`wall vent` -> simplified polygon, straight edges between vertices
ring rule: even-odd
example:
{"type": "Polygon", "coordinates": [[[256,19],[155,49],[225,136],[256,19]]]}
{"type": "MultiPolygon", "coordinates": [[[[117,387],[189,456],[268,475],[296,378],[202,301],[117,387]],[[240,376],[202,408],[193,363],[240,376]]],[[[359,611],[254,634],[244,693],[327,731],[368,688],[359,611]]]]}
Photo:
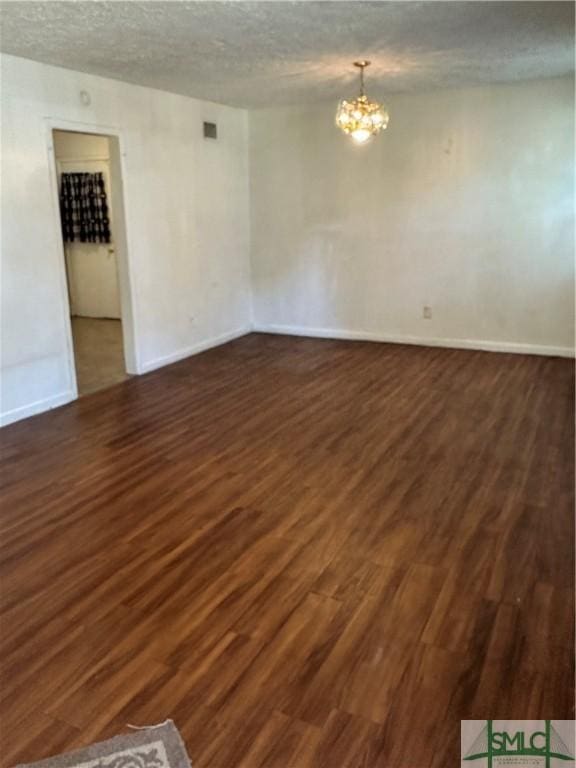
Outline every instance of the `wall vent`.
{"type": "Polygon", "coordinates": [[[203,122],[203,132],[204,138],[217,139],[217,127],[216,123],[208,122],[203,122]]]}

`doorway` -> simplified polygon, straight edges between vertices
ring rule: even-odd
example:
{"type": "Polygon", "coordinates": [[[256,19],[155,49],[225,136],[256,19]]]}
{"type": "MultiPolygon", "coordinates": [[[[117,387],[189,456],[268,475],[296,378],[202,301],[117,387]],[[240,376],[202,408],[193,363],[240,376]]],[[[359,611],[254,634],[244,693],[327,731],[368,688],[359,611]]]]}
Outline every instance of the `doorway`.
{"type": "Polygon", "coordinates": [[[124,381],[129,377],[125,360],[123,318],[117,241],[117,232],[124,230],[124,223],[117,220],[123,209],[115,203],[122,192],[116,188],[113,170],[113,137],[97,134],[55,129],[52,134],[58,187],[71,334],[78,395],[83,396],[124,381]]]}

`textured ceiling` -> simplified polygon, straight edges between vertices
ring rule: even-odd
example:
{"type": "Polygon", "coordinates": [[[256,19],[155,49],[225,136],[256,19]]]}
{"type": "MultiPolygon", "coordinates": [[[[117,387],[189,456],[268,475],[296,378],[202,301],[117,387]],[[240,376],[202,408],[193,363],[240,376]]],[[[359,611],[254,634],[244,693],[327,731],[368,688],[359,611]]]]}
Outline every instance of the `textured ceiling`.
{"type": "Polygon", "coordinates": [[[2,27],[0,47],[4,52],[51,64],[219,102],[246,107],[301,103],[338,98],[356,90],[351,60],[369,57],[374,63],[367,73],[368,92],[380,96],[393,92],[562,75],[574,71],[574,5],[570,2],[215,2],[94,1],[1,2],[2,27]]]}

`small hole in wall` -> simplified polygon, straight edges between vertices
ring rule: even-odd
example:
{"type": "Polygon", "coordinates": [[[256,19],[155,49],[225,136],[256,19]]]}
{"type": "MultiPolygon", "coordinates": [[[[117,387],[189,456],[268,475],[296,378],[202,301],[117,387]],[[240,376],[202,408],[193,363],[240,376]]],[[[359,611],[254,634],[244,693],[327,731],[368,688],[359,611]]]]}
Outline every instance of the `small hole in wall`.
{"type": "Polygon", "coordinates": [[[217,139],[217,127],[216,123],[204,122],[203,125],[203,132],[204,138],[217,139]]]}

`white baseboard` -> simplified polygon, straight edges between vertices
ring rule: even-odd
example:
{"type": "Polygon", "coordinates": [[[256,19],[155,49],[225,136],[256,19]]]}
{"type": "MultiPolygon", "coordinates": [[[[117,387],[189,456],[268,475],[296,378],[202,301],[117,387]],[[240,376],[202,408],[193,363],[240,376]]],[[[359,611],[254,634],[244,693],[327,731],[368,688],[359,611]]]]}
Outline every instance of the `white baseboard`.
{"type": "Polygon", "coordinates": [[[575,349],[568,347],[545,346],[521,343],[471,339],[460,339],[429,337],[420,337],[408,335],[390,334],[384,334],[366,331],[357,331],[297,326],[255,323],[253,330],[257,332],[332,339],[356,340],[439,347],[523,354],[568,357],[575,357],[575,349]]]}
{"type": "Polygon", "coordinates": [[[76,399],[76,395],[71,390],[58,395],[40,400],[0,414],[0,426],[5,426],[12,423],[63,405],[76,399]]]}
{"type": "Polygon", "coordinates": [[[225,334],[209,338],[189,347],[177,351],[168,355],[157,358],[143,364],[139,373],[146,373],[159,368],[181,360],[206,350],[223,344],[250,333],[252,329],[251,325],[246,325],[225,334]]]}
{"type": "MultiPolygon", "coordinates": [[[[225,343],[234,339],[250,333],[252,327],[247,325],[225,334],[202,341],[195,345],[149,362],[143,365],[140,373],[145,373],[175,362],[205,350],[225,343]]],[[[34,402],[0,414],[0,426],[4,426],[20,420],[63,405],[76,399],[75,395],[71,390],[53,397],[34,402]]]]}
{"type": "MultiPolygon", "coordinates": [[[[573,348],[485,340],[426,337],[392,334],[383,334],[371,332],[256,323],[252,326],[243,326],[228,333],[207,339],[192,346],[143,364],[141,373],[145,373],[170,364],[241,337],[253,331],[274,334],[333,339],[354,340],[416,345],[535,355],[556,356],[570,358],[576,356],[573,348]]],[[[72,401],[77,398],[71,390],[55,396],[37,401],[0,414],[0,427],[60,406],[72,401]]]]}

